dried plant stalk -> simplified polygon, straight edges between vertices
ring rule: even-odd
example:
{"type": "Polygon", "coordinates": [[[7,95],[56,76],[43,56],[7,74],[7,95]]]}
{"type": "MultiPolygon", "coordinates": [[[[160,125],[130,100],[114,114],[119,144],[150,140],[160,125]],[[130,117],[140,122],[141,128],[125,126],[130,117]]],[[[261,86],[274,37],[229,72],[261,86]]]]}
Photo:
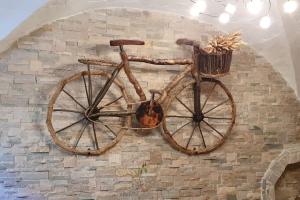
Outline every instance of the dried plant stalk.
{"type": "Polygon", "coordinates": [[[210,41],[209,42],[206,48],[203,49],[209,53],[222,53],[225,51],[231,51],[239,49],[239,48],[243,43],[241,39],[241,33],[237,32],[233,33],[231,33],[227,35],[220,35],[215,37],[210,41]]]}

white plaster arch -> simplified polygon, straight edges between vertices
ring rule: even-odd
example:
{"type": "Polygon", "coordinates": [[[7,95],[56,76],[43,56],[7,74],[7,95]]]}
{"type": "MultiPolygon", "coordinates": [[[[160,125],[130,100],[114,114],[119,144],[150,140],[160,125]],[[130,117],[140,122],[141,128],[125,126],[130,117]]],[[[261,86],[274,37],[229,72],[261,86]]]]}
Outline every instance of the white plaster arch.
{"type": "Polygon", "coordinates": [[[287,165],[298,163],[300,162],[300,146],[299,144],[295,145],[295,146],[284,149],[270,164],[263,177],[261,181],[261,199],[264,200],[275,200],[275,185],[278,180],[283,173],[287,165]]]}
{"type": "MultiPolygon", "coordinates": [[[[280,8],[281,4],[284,0],[277,1],[272,2],[272,8],[269,14],[271,15],[274,22],[270,29],[266,30],[262,30],[259,26],[259,16],[251,17],[247,13],[241,12],[235,18],[232,22],[225,26],[219,24],[217,19],[204,16],[200,16],[197,20],[212,24],[220,30],[227,31],[232,31],[241,30],[245,41],[260,54],[270,62],[276,71],[280,72],[288,84],[295,92],[299,98],[300,80],[297,82],[300,76],[300,70],[298,65],[298,61],[294,61],[293,56],[293,48],[290,46],[296,43],[294,38],[291,42],[282,19],[282,12],[280,8]],[[299,77],[296,75],[299,71],[299,77]]],[[[89,1],[67,0],[49,0],[46,4],[34,13],[26,20],[21,24],[4,39],[0,43],[0,53],[6,50],[21,37],[46,24],[48,24],[58,19],[64,18],[78,14],[78,13],[92,9],[111,8],[130,8],[168,13],[190,17],[189,10],[192,5],[191,0],[154,0],[150,1],[146,0],[93,0],[89,1]]],[[[210,9],[215,13],[223,12],[223,8],[211,6],[210,9]]],[[[294,18],[295,24],[289,25],[290,28],[297,27],[297,18],[294,18]]],[[[291,21],[289,18],[285,21],[291,21]]],[[[296,59],[299,56],[294,56],[296,59]]]]}

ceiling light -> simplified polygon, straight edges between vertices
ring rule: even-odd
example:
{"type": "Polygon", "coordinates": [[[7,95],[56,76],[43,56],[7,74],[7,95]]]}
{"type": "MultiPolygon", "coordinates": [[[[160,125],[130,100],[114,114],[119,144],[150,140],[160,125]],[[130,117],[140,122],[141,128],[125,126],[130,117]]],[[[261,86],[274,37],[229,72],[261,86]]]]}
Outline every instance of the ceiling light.
{"type": "Polygon", "coordinates": [[[264,29],[268,29],[271,25],[271,20],[269,16],[265,16],[261,18],[260,23],[260,27],[264,29]]]}
{"type": "Polygon", "coordinates": [[[236,6],[232,4],[228,3],[225,8],[225,11],[231,14],[234,14],[236,10],[236,6]]]}
{"type": "Polygon", "coordinates": [[[263,4],[261,0],[250,0],[247,4],[246,6],[248,10],[251,14],[257,14],[261,11],[263,4]]]}
{"type": "Polygon", "coordinates": [[[230,15],[227,13],[224,13],[220,14],[219,18],[219,22],[223,24],[224,24],[228,23],[230,19],[230,15]]]}
{"type": "Polygon", "coordinates": [[[198,16],[200,12],[199,13],[198,9],[195,9],[197,8],[193,6],[190,10],[190,14],[194,17],[198,16]]]}
{"type": "Polygon", "coordinates": [[[297,9],[298,5],[296,1],[294,0],[289,0],[285,2],[283,6],[283,8],[285,13],[292,13],[297,9]]]}
{"type": "Polygon", "coordinates": [[[198,16],[200,13],[205,11],[207,6],[205,1],[204,0],[200,0],[196,2],[190,10],[190,14],[193,16],[198,16]]]}

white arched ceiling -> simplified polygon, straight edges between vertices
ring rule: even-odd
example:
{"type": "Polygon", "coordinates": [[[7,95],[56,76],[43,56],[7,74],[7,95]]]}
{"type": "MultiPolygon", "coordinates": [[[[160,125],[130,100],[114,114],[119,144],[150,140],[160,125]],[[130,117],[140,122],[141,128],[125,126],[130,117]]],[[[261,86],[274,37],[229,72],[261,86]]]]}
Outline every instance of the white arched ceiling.
{"type": "MultiPolygon", "coordinates": [[[[300,10],[296,11],[293,15],[287,15],[282,12],[282,5],[285,0],[272,1],[272,6],[269,15],[271,16],[273,23],[269,29],[264,30],[259,27],[259,20],[261,16],[266,14],[266,12],[258,16],[252,16],[246,12],[243,6],[243,1],[234,0],[238,4],[240,8],[229,23],[225,25],[221,25],[216,18],[200,15],[197,20],[212,24],[221,30],[228,31],[241,31],[243,35],[243,39],[253,48],[270,62],[277,71],[281,73],[283,77],[291,88],[300,96],[300,58],[297,54],[300,49],[300,28],[300,10]]],[[[86,10],[98,8],[110,8],[121,7],[132,8],[155,11],[180,15],[191,18],[189,11],[193,3],[189,0],[100,0],[49,0],[43,7],[39,9],[13,31],[4,39],[0,43],[0,52],[4,51],[12,45],[17,39],[46,24],[61,18],[64,18],[86,10]]],[[[224,7],[214,1],[208,1],[208,13],[217,15],[223,11],[224,7]]]]}

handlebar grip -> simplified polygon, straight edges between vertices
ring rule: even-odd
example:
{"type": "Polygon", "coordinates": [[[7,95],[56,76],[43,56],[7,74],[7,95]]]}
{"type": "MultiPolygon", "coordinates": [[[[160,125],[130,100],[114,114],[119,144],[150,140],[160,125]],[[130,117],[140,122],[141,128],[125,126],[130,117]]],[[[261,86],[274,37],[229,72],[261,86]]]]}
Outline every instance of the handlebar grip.
{"type": "Polygon", "coordinates": [[[197,43],[197,41],[184,38],[181,38],[177,40],[176,43],[176,44],[181,45],[187,45],[200,48],[200,45],[198,41],[197,43]]]}
{"type": "Polygon", "coordinates": [[[144,41],[138,40],[133,40],[122,39],[118,40],[110,40],[110,46],[116,46],[131,45],[143,45],[145,44],[144,41]]]}

